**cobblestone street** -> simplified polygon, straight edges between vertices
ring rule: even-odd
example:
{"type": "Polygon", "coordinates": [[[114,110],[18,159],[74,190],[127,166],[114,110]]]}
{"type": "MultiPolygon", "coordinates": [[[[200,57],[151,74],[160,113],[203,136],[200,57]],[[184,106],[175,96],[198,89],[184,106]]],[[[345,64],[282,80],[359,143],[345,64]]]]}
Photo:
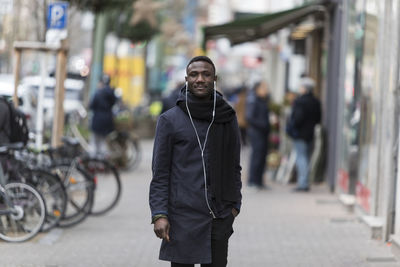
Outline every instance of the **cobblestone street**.
{"type": "MultiPolygon", "coordinates": [[[[310,193],[291,193],[292,186],[269,183],[271,190],[254,191],[244,187],[242,211],[234,225],[235,232],[230,240],[229,261],[228,266],[235,267],[289,267],[293,266],[316,267],[338,267],[375,266],[379,267],[400,266],[399,262],[394,257],[389,247],[381,242],[369,239],[369,231],[365,225],[360,222],[354,214],[348,213],[338,200],[337,196],[330,194],[326,186],[314,186],[310,193]]],[[[19,244],[0,242],[0,266],[47,267],[63,266],[68,267],[83,266],[87,267],[110,266],[136,266],[140,267],[169,266],[169,264],[158,260],[158,252],[160,241],[153,234],[148,203],[148,188],[151,177],[150,167],[151,163],[152,141],[143,141],[143,159],[138,169],[130,173],[122,173],[123,194],[120,202],[116,208],[106,215],[98,217],[91,217],[77,226],[66,229],[56,229],[46,234],[41,234],[33,240],[19,244]]],[[[245,179],[247,159],[245,150],[242,157],[243,177],[245,179]]]]}

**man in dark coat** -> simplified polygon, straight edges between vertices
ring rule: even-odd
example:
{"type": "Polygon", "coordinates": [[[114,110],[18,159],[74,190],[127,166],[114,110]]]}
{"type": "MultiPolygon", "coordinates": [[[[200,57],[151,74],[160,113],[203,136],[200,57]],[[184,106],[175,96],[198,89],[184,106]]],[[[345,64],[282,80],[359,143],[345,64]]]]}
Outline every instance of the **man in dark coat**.
{"type": "Polygon", "coordinates": [[[290,118],[291,129],[289,133],[293,139],[294,146],[296,153],[297,186],[294,191],[309,191],[309,162],[311,154],[312,145],[314,134],[314,127],[321,121],[321,107],[320,102],[313,94],[313,90],[315,86],[315,82],[309,77],[303,77],[300,82],[300,96],[294,101],[292,111],[290,118]]]}
{"type": "Polygon", "coordinates": [[[186,84],[182,89],[176,106],[160,115],[157,123],[152,165],[153,177],[151,182],[149,199],[155,235],[162,239],[159,259],[169,261],[173,267],[184,266],[192,266],[199,263],[203,266],[223,267],[227,265],[228,240],[233,232],[232,224],[241,207],[241,187],[240,142],[239,131],[235,112],[215,89],[216,76],[214,64],[208,57],[200,56],[192,59],[189,63],[186,70],[186,84]]]}
{"type": "Polygon", "coordinates": [[[106,136],[114,130],[113,115],[112,108],[116,101],[116,97],[114,91],[110,86],[110,78],[108,75],[104,74],[100,83],[100,85],[90,103],[89,108],[92,110],[93,114],[91,122],[92,137],[91,142],[92,149],[92,153],[97,154],[99,153],[103,155],[107,153],[107,149],[105,140],[106,136]]]}
{"type": "Polygon", "coordinates": [[[268,97],[269,92],[266,82],[257,82],[248,96],[246,106],[246,118],[248,125],[248,136],[250,140],[251,148],[251,154],[249,168],[249,173],[248,186],[255,187],[258,189],[262,189],[266,188],[263,181],[263,175],[265,170],[268,148],[268,144],[270,128],[269,118],[268,97]]]}
{"type": "Polygon", "coordinates": [[[181,83],[168,95],[162,98],[162,109],[161,113],[163,113],[165,112],[176,105],[176,102],[180,94],[180,91],[183,85],[183,83],[181,83]]]}

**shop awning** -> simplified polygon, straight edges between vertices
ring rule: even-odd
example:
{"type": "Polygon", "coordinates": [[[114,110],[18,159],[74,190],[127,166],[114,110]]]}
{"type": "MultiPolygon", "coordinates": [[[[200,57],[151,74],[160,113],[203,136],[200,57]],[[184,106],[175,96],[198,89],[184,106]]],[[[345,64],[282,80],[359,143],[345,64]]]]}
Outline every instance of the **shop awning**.
{"type": "Polygon", "coordinates": [[[203,27],[203,47],[205,47],[206,42],[211,39],[215,39],[224,37],[229,39],[232,45],[255,40],[266,37],[266,36],[291,24],[300,22],[312,14],[321,13],[325,10],[325,1],[319,1],[317,2],[309,3],[295,8],[274,13],[269,13],[250,18],[240,19],[224,24],[212,26],[203,27]]]}

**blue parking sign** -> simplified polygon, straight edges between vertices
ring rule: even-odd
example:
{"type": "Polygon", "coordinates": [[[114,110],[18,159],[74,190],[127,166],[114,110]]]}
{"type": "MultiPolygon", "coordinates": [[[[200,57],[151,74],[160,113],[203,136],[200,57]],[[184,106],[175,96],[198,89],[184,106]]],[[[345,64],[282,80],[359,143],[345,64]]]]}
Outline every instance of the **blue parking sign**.
{"type": "Polygon", "coordinates": [[[66,2],[53,2],[48,5],[47,25],[48,29],[62,29],[66,28],[67,24],[67,17],[68,3],[66,2]]]}

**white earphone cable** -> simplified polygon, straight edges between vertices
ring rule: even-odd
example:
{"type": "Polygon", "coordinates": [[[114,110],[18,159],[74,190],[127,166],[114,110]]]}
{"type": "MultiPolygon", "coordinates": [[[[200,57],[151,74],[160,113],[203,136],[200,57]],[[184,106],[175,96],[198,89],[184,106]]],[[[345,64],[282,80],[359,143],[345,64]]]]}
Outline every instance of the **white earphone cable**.
{"type": "Polygon", "coordinates": [[[193,121],[188,105],[187,97],[188,91],[188,84],[186,81],[186,100],[185,102],[188,113],[191,123],[196,135],[199,147],[200,148],[202,161],[203,171],[205,193],[205,197],[207,205],[207,206],[213,218],[217,218],[216,217],[209,203],[208,197],[206,167],[205,169],[204,151],[207,143],[209,131],[213,123],[215,118],[216,100],[216,83],[214,80],[214,99],[213,108],[212,119],[207,129],[205,137],[204,144],[202,145],[196,128],[193,121]]]}

